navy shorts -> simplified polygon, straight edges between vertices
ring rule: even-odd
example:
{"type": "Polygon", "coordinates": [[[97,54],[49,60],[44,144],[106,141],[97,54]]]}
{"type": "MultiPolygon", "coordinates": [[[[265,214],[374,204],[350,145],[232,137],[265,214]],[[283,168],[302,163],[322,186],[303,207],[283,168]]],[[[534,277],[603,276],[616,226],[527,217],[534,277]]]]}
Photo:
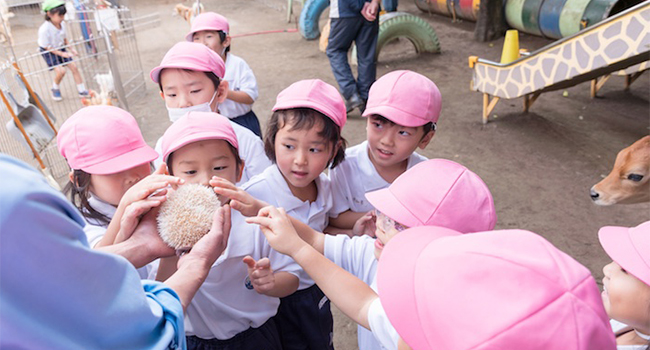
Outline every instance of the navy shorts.
{"type": "Polygon", "coordinates": [[[334,350],[333,343],[333,320],[330,308],[330,301],[315,283],[313,286],[296,292],[282,299],[277,314],[275,318],[284,350],[334,350]]]}
{"type": "Polygon", "coordinates": [[[251,109],[251,111],[239,116],[232,119],[231,120],[236,123],[247,128],[257,135],[258,137],[262,138],[261,129],[259,121],[255,113],[251,109]]]}
{"type": "MultiPolygon", "coordinates": [[[[56,66],[62,65],[68,62],[72,62],[72,58],[65,58],[61,56],[54,54],[50,52],[46,49],[39,47],[41,53],[51,71],[51,69],[56,66]]],[[[65,48],[58,50],[61,51],[66,52],[65,48]]]]}
{"type": "Polygon", "coordinates": [[[238,334],[231,338],[226,340],[212,339],[204,339],[194,336],[186,336],[187,350],[282,350],[279,336],[275,321],[271,318],[258,328],[251,328],[238,334]]]}

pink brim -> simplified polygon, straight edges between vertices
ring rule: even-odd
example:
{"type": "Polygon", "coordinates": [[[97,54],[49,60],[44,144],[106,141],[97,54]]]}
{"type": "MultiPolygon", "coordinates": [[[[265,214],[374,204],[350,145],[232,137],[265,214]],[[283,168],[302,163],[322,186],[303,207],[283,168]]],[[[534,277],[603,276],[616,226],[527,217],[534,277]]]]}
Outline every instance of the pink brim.
{"type": "Polygon", "coordinates": [[[192,42],[193,40],[192,41],[193,34],[202,31],[222,31],[228,35],[227,31],[223,28],[212,27],[208,26],[204,26],[191,31],[185,36],[186,41],[192,42]]]}
{"type": "Polygon", "coordinates": [[[150,72],[150,77],[155,83],[159,83],[160,74],[162,70],[170,68],[175,69],[187,69],[195,71],[206,72],[205,68],[197,65],[185,63],[186,64],[171,64],[162,66],[162,65],[155,68],[150,72]]]}
{"type": "Polygon", "coordinates": [[[227,135],[219,135],[214,132],[203,132],[205,133],[200,133],[189,135],[180,139],[173,143],[167,151],[163,156],[163,160],[166,164],[170,154],[179,149],[191,143],[208,140],[223,140],[227,142],[231,145],[238,150],[238,144],[233,142],[227,135]]]}
{"type": "Polygon", "coordinates": [[[302,100],[292,100],[277,104],[273,107],[272,111],[291,109],[298,108],[310,108],[315,110],[323,114],[335,122],[335,124],[342,128],[341,121],[335,120],[331,115],[336,115],[336,111],[332,110],[328,110],[319,104],[315,104],[310,101],[302,100]]]}
{"type": "Polygon", "coordinates": [[[424,223],[419,220],[400,202],[398,198],[393,195],[389,188],[385,188],[375,191],[366,193],[366,198],[373,207],[395,221],[408,227],[422,226],[424,223]]]}
{"type": "MultiPolygon", "coordinates": [[[[625,227],[606,226],[601,228],[598,234],[601,245],[610,258],[628,272],[646,284],[650,286],[650,267],[645,263],[640,254],[641,254],[633,244],[630,237],[629,228],[625,227]]],[[[642,252],[646,254],[647,252],[642,252]]]]}
{"type": "Polygon", "coordinates": [[[159,157],[158,153],[148,145],[146,145],[128,152],[116,157],[91,166],[80,169],[90,174],[103,175],[118,173],[135,167],[143,164],[150,163],[159,157]]]}
{"type": "Polygon", "coordinates": [[[417,127],[422,126],[429,122],[423,119],[406,112],[394,107],[386,105],[383,105],[374,107],[367,108],[361,116],[366,117],[373,115],[378,115],[383,117],[395,123],[396,124],[408,127],[417,127]]]}
{"type": "Polygon", "coordinates": [[[461,235],[458,232],[441,227],[423,226],[409,229],[397,235],[387,243],[380,258],[377,275],[378,291],[382,305],[390,321],[401,337],[409,344],[426,344],[425,333],[420,327],[422,323],[419,319],[414,319],[419,313],[415,299],[416,293],[413,289],[415,285],[415,269],[421,254],[433,241],[445,237],[461,235]]]}

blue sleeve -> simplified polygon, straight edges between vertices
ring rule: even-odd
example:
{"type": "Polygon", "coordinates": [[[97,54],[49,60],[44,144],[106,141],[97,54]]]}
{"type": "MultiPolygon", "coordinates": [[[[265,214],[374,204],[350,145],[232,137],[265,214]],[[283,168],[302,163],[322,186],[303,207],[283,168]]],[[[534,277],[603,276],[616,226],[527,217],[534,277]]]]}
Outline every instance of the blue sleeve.
{"type": "Polygon", "coordinates": [[[147,282],[144,288],[134,267],[124,257],[91,250],[82,229],[83,219],[73,206],[57,191],[51,188],[40,174],[26,164],[5,155],[0,155],[0,265],[0,320],[2,330],[0,348],[90,349],[108,348],[115,349],[162,349],[170,347],[184,348],[182,307],[175,293],[160,283],[147,282]]]}

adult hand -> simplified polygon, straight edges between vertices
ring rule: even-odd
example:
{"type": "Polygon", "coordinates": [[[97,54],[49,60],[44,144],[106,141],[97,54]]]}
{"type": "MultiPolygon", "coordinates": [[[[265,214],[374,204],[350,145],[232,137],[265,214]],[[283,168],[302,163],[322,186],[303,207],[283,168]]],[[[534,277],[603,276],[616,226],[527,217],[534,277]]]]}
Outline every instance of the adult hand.
{"type": "Polygon", "coordinates": [[[194,265],[201,266],[207,270],[211,267],[218,258],[226,249],[231,227],[231,215],[230,206],[226,204],[215,211],[212,226],[209,232],[203,237],[191,248],[189,252],[182,255],[179,259],[178,266],[179,271],[183,266],[192,266],[194,265]]]}
{"type": "Polygon", "coordinates": [[[257,224],[263,232],[272,248],[283,254],[291,256],[300,250],[307,243],[302,240],[297,233],[284,209],[268,206],[260,210],[258,216],[245,219],[248,223],[257,224]]]}
{"type": "Polygon", "coordinates": [[[370,2],[365,2],[361,11],[362,16],[367,20],[371,22],[375,21],[377,17],[379,8],[379,3],[377,0],[373,0],[370,2]]]}
{"type": "Polygon", "coordinates": [[[130,238],[126,241],[144,249],[138,250],[149,257],[149,263],[157,258],[172,256],[175,254],[175,250],[167,245],[162,239],[159,234],[158,231],[156,218],[158,214],[159,209],[153,209],[143,216],[130,238]]]}

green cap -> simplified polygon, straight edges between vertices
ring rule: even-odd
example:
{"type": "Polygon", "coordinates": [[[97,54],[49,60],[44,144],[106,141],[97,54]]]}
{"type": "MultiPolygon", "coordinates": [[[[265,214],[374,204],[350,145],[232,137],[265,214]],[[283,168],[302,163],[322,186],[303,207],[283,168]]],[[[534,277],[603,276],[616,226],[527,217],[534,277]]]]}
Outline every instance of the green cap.
{"type": "Polygon", "coordinates": [[[44,0],[42,4],[42,10],[45,12],[49,11],[54,8],[58,7],[65,4],[65,1],[61,0],[44,0]]]}

